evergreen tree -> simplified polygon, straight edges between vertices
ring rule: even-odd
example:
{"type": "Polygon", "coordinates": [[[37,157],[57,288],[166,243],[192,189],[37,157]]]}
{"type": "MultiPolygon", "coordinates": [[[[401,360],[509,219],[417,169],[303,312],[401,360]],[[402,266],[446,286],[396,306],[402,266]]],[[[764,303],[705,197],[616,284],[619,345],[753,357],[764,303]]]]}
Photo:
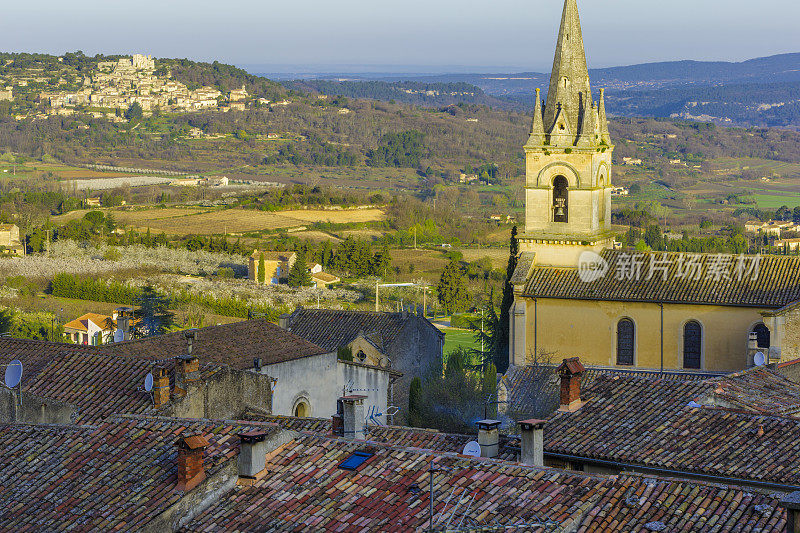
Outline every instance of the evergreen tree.
{"type": "MultiPolygon", "coordinates": [[[[494,402],[498,399],[496,398],[497,382],[497,371],[493,363],[489,363],[484,370],[482,391],[486,402],[494,402]]],[[[488,403],[487,416],[490,418],[496,417],[497,403],[488,403]]]]}
{"type": "MultiPolygon", "coordinates": [[[[511,231],[509,260],[508,260],[500,310],[500,314],[493,326],[495,338],[493,344],[495,350],[493,358],[496,369],[501,373],[505,373],[509,364],[510,311],[513,304],[513,287],[510,281],[513,274],[517,266],[519,250],[517,236],[517,227],[513,226],[511,231]]],[[[490,311],[494,314],[493,304],[490,311]]]]}
{"type": "Polygon", "coordinates": [[[437,285],[437,293],[439,302],[448,314],[454,313],[465,310],[469,305],[469,296],[464,279],[464,272],[461,266],[457,261],[452,260],[445,268],[437,285]]]}
{"type": "Polygon", "coordinates": [[[297,254],[297,258],[288,275],[288,282],[289,286],[294,287],[308,286],[312,284],[311,278],[305,258],[305,254],[301,252],[297,254]]]}
{"type": "Polygon", "coordinates": [[[170,302],[169,298],[159,293],[151,286],[146,286],[142,291],[140,297],[135,300],[140,304],[140,308],[135,314],[135,319],[131,327],[134,338],[146,337],[165,333],[174,325],[174,314],[169,310],[170,302]]]}
{"type": "Polygon", "coordinates": [[[262,251],[259,256],[258,268],[257,271],[257,279],[258,283],[263,284],[266,282],[266,273],[265,260],[265,256],[262,251]]]}

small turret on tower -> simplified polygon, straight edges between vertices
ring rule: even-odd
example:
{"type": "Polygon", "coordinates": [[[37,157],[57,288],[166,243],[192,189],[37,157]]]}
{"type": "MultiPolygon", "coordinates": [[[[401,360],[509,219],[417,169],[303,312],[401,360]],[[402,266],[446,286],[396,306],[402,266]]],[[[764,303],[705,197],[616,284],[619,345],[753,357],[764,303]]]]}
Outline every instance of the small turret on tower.
{"type": "Polygon", "coordinates": [[[527,144],[533,146],[540,146],[544,145],[545,135],[543,123],[542,108],[540,93],[540,89],[536,88],[536,93],[532,124],[529,140],[528,140],[527,144]]]}
{"type": "Polygon", "coordinates": [[[600,138],[600,142],[607,145],[611,144],[610,136],[608,128],[604,99],[604,89],[600,88],[600,98],[598,108],[598,125],[600,138]]]}

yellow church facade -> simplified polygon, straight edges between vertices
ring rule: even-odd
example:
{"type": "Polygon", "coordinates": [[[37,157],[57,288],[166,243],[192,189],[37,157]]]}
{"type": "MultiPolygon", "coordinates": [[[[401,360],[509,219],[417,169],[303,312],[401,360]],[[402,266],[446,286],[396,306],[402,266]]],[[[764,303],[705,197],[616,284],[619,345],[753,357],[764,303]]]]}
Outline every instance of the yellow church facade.
{"type": "Polygon", "coordinates": [[[744,256],[626,251],[615,249],[611,224],[611,162],[614,146],[608,132],[603,90],[596,101],[592,96],[576,0],[565,0],[548,93],[544,106],[538,88],[530,136],[526,145],[525,230],[519,236],[520,254],[512,282],[516,296],[510,319],[510,365],[526,365],[539,355],[554,360],[577,356],[588,365],[674,370],[728,371],[800,357],[800,258],[784,256],[744,256]]]}

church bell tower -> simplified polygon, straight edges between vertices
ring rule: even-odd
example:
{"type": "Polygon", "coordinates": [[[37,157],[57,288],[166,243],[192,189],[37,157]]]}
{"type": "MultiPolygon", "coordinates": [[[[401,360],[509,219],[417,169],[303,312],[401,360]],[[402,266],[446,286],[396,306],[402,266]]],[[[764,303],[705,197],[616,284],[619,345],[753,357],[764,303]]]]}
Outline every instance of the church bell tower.
{"type": "Polygon", "coordinates": [[[565,0],[546,103],[542,106],[540,92],[537,88],[530,137],[524,147],[526,155],[526,173],[525,232],[519,238],[521,252],[536,252],[535,264],[576,267],[581,252],[589,250],[598,252],[613,245],[613,235],[610,229],[611,205],[611,168],[613,147],[609,135],[602,88],[596,103],[592,96],[576,0],[565,0]]]}

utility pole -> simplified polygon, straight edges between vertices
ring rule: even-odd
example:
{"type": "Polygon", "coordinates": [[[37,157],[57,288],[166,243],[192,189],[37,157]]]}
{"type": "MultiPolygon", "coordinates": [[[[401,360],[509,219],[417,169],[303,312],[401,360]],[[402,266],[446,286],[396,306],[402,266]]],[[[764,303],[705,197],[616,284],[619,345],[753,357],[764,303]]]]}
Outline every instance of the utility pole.
{"type": "Polygon", "coordinates": [[[417,247],[417,230],[415,225],[414,227],[414,248],[416,251],[417,247]]]}
{"type": "Polygon", "coordinates": [[[376,285],[375,304],[375,312],[379,312],[379,280],[376,280],[376,285]]]}

